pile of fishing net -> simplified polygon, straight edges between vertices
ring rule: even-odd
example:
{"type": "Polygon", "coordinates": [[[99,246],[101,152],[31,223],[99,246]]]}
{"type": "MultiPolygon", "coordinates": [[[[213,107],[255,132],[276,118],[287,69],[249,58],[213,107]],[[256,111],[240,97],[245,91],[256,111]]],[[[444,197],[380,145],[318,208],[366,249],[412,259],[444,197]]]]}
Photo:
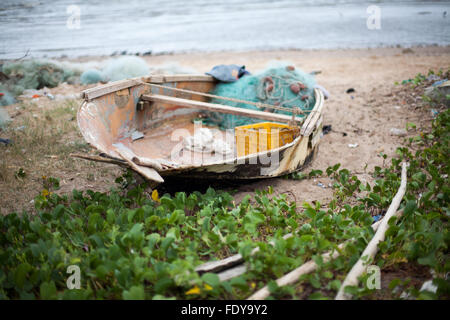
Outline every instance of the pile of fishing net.
{"type": "Polygon", "coordinates": [[[179,66],[175,64],[166,64],[159,67],[150,67],[143,58],[132,56],[127,56],[107,61],[103,67],[91,68],[85,71],[81,75],[80,80],[83,85],[101,82],[116,81],[131,78],[149,75],[150,74],[183,74],[196,73],[195,70],[179,66]]]}
{"type": "MultiPolygon", "coordinates": [[[[311,110],[315,103],[314,88],[316,84],[314,77],[310,74],[304,72],[290,65],[281,65],[281,66],[269,68],[262,72],[254,75],[245,75],[235,82],[229,83],[218,83],[211,94],[224,97],[255,102],[259,102],[277,107],[287,108],[288,110],[269,109],[271,108],[262,109],[254,105],[214,98],[211,102],[242,108],[291,115],[291,111],[293,107],[305,110],[311,110]]],[[[261,122],[262,120],[246,117],[214,112],[209,112],[205,123],[211,125],[216,125],[223,129],[229,129],[238,126],[261,122]]]]}
{"type": "Polygon", "coordinates": [[[150,71],[146,61],[138,57],[128,56],[108,61],[107,63],[101,70],[97,69],[89,69],[84,72],[83,73],[80,78],[82,84],[91,84],[99,82],[117,81],[124,79],[148,75],[150,71]]]}
{"type": "Polygon", "coordinates": [[[55,62],[44,60],[23,60],[25,61],[13,62],[7,62],[0,67],[2,82],[0,89],[0,105],[8,105],[15,102],[14,98],[22,94],[25,89],[41,89],[45,87],[50,88],[55,87],[64,82],[73,83],[77,83],[79,74],[70,68],[65,67],[55,62]]]}

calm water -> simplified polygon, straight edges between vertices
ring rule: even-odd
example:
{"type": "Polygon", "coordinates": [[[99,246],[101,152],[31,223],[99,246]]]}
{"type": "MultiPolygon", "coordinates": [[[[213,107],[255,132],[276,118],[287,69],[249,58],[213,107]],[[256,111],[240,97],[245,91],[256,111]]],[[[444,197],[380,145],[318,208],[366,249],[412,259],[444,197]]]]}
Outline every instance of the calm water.
{"type": "Polygon", "coordinates": [[[267,49],[354,48],[400,45],[405,46],[438,44],[450,46],[450,1],[329,1],[325,0],[309,1],[282,0],[278,1],[258,0],[193,0],[189,1],[169,0],[95,0],[89,1],[71,0],[41,1],[0,0],[0,58],[20,58],[28,49],[32,57],[48,57],[110,54],[126,50],[130,53],[151,51],[155,53],[168,52],[267,49]],[[381,29],[372,31],[367,28],[366,21],[369,15],[366,10],[371,3],[380,7],[381,29]],[[76,5],[80,12],[80,29],[71,29],[66,26],[70,15],[67,11],[70,5],[76,5]]]}

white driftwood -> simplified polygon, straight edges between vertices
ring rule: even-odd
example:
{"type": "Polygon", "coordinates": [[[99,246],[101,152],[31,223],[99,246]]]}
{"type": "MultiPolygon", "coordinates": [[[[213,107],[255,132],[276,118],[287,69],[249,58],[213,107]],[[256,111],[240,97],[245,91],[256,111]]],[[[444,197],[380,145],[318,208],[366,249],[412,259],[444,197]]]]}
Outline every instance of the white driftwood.
{"type": "Polygon", "coordinates": [[[230,256],[224,259],[216,261],[211,261],[203,264],[195,268],[196,273],[202,273],[211,272],[213,273],[221,271],[225,269],[227,269],[238,264],[241,264],[243,261],[243,257],[239,254],[235,254],[237,255],[230,256]]]}
{"type": "Polygon", "coordinates": [[[358,277],[364,273],[368,263],[363,261],[363,257],[367,261],[372,261],[378,250],[378,244],[385,240],[385,234],[388,228],[388,222],[391,217],[395,215],[404,195],[406,190],[407,175],[407,167],[406,163],[402,163],[401,184],[386,213],[380,224],[378,229],[374,236],[369,243],[359,259],[347,275],[338,292],[335,298],[337,300],[347,300],[351,298],[350,294],[344,292],[344,288],[348,286],[358,286],[358,277]]]}
{"type": "Polygon", "coordinates": [[[103,157],[96,155],[77,154],[73,153],[69,155],[72,157],[73,157],[87,160],[99,162],[114,164],[126,167],[130,167],[129,166],[127,162],[123,160],[119,160],[108,158],[103,157]]]}
{"type": "Polygon", "coordinates": [[[223,282],[239,276],[243,274],[247,271],[245,264],[242,264],[235,267],[226,270],[217,274],[219,278],[220,281],[223,282]]]}
{"type": "MultiPolygon", "coordinates": [[[[317,268],[317,264],[312,260],[310,260],[282,277],[276,280],[277,286],[285,286],[294,283],[298,281],[300,276],[306,274],[313,272],[317,268]]],[[[248,298],[246,300],[262,300],[268,297],[270,293],[268,286],[264,286],[263,288],[259,290],[248,298]]],[[[338,250],[334,250],[326,253],[322,254],[322,258],[325,263],[329,261],[337,258],[340,254],[338,250]]],[[[346,241],[338,246],[339,249],[342,249],[346,243],[346,241]]]]}
{"type": "MultiPolygon", "coordinates": [[[[288,273],[282,277],[276,280],[278,286],[285,286],[297,282],[302,275],[310,273],[317,269],[317,265],[312,259],[299,267],[288,273]]],[[[267,285],[250,296],[247,300],[262,300],[268,297],[271,294],[267,285]]],[[[329,261],[337,258],[340,254],[338,250],[333,250],[322,254],[322,258],[325,263],[329,261]]],[[[370,227],[375,231],[379,228],[380,224],[385,218],[375,223],[370,227]]],[[[338,246],[339,250],[343,248],[348,241],[346,241],[338,246]]],[[[395,214],[397,216],[401,215],[402,211],[400,211],[395,214]]]]}

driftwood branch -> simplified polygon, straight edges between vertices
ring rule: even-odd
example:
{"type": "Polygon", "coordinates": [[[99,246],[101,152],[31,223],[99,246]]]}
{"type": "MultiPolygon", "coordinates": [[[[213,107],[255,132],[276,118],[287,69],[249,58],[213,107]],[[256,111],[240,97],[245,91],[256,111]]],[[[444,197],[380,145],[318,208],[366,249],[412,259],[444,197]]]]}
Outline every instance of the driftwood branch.
{"type": "Polygon", "coordinates": [[[125,167],[129,167],[129,166],[126,161],[122,160],[118,160],[95,155],[77,154],[70,154],[71,157],[79,158],[81,159],[99,162],[114,164],[119,165],[125,167]]]}
{"type": "Polygon", "coordinates": [[[217,274],[219,278],[220,281],[223,282],[239,276],[243,274],[247,271],[247,268],[245,264],[241,264],[239,265],[234,267],[226,270],[217,274]]]}
{"type": "Polygon", "coordinates": [[[345,287],[358,285],[358,277],[364,273],[367,266],[363,259],[366,261],[372,261],[378,250],[378,244],[385,240],[385,234],[388,228],[388,222],[391,217],[395,215],[404,195],[406,191],[407,173],[407,167],[406,163],[402,163],[401,184],[387,211],[374,236],[369,243],[359,259],[350,271],[342,284],[335,298],[337,300],[346,300],[351,298],[350,294],[344,292],[345,287]]]}
{"type": "MultiPolygon", "coordinates": [[[[313,272],[317,268],[317,264],[312,260],[310,260],[299,267],[280,278],[276,280],[277,286],[285,286],[294,283],[298,281],[300,276],[306,274],[313,272]]],[[[264,286],[263,288],[259,290],[248,298],[247,300],[262,300],[268,297],[270,293],[268,286],[264,286]]],[[[339,250],[333,250],[321,255],[324,262],[327,262],[336,258],[340,255],[339,250]]],[[[341,250],[347,242],[344,242],[337,247],[341,250]]]]}
{"type": "MultiPolygon", "coordinates": [[[[310,273],[316,270],[318,266],[312,259],[299,267],[288,273],[282,277],[276,280],[277,286],[285,286],[297,282],[302,275],[310,273]]],[[[336,259],[340,254],[339,250],[343,249],[345,245],[349,242],[347,241],[338,246],[338,250],[333,250],[322,254],[322,258],[324,262],[327,262],[336,259]]],[[[271,294],[267,285],[250,296],[247,300],[262,300],[268,297],[271,294]]],[[[385,220],[385,217],[383,219],[375,223],[371,226],[374,231],[378,229],[381,221],[385,220]]],[[[396,213],[397,216],[401,214],[401,211],[396,213]]]]}

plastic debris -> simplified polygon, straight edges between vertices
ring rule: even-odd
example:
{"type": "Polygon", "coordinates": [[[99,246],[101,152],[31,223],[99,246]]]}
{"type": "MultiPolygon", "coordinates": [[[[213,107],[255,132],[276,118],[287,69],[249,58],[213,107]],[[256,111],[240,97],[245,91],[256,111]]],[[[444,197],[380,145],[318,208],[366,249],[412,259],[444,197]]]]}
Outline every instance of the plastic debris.
{"type": "Polygon", "coordinates": [[[382,217],[382,215],[376,215],[372,217],[374,221],[375,222],[379,221],[382,217]]]}
{"type": "Polygon", "coordinates": [[[424,282],[420,290],[421,291],[428,291],[434,293],[438,292],[437,291],[437,286],[432,283],[433,280],[429,280],[425,282],[424,282]]]}
{"type": "Polygon", "coordinates": [[[233,64],[229,65],[225,65],[221,64],[223,65],[218,65],[213,67],[210,72],[206,72],[207,75],[210,75],[216,79],[223,82],[234,82],[238,80],[240,78],[245,75],[249,75],[250,74],[246,69],[245,71],[245,66],[240,66],[233,64]]]}
{"type": "Polygon", "coordinates": [[[12,144],[12,140],[10,139],[8,139],[0,138],[0,143],[2,143],[6,145],[8,145],[12,144]]]}
{"type": "Polygon", "coordinates": [[[330,133],[332,129],[332,125],[324,125],[322,129],[323,135],[325,135],[329,133],[329,131],[330,133]]]}
{"type": "Polygon", "coordinates": [[[196,130],[195,134],[191,136],[185,138],[184,143],[185,149],[196,152],[202,152],[209,153],[213,152],[218,153],[225,155],[231,154],[233,152],[230,146],[224,141],[220,139],[215,139],[211,130],[207,128],[201,128],[196,130]]]}
{"type": "Polygon", "coordinates": [[[348,147],[351,148],[357,148],[358,147],[358,143],[354,143],[356,144],[348,144],[348,147]]]}
{"type": "Polygon", "coordinates": [[[432,85],[433,87],[437,87],[443,84],[449,80],[447,79],[441,79],[443,80],[439,80],[433,83],[432,85]]]}

